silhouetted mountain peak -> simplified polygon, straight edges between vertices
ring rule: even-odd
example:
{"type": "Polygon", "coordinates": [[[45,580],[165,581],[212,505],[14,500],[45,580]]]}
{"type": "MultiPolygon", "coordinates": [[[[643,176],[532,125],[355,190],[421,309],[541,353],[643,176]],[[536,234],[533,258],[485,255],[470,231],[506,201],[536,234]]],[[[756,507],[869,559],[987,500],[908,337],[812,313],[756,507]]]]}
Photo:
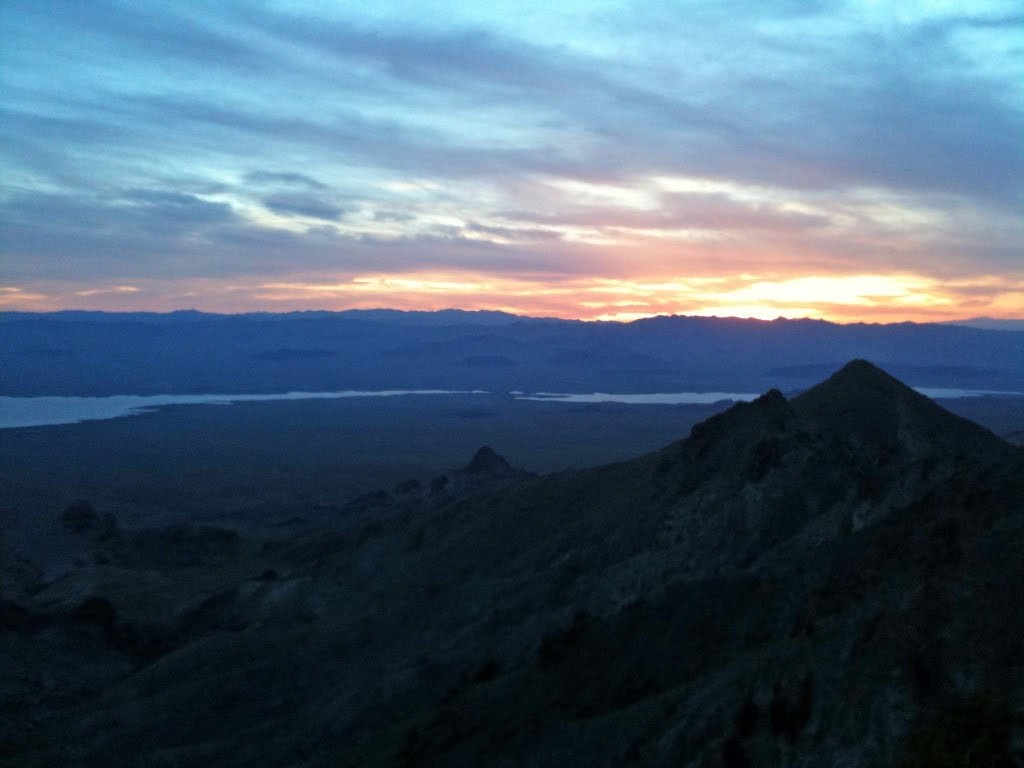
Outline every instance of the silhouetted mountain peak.
{"type": "Polygon", "coordinates": [[[883,378],[886,380],[898,383],[900,382],[887,374],[884,370],[865,359],[858,358],[850,361],[834,374],[835,377],[844,376],[871,377],[883,378]]]}
{"type": "Polygon", "coordinates": [[[695,426],[692,431],[692,437],[707,439],[714,436],[746,439],[752,433],[758,433],[767,429],[778,430],[794,419],[795,415],[790,404],[778,389],[772,389],[750,402],[741,402],[695,426]]]}
{"type": "Polygon", "coordinates": [[[915,394],[912,389],[887,373],[883,369],[864,359],[853,359],[813,389],[835,390],[837,395],[847,395],[851,393],[868,389],[891,392],[898,391],[915,394]]]}
{"type": "Polygon", "coordinates": [[[904,384],[870,362],[858,359],[850,362],[821,383],[793,399],[793,405],[800,414],[822,431],[838,430],[841,435],[871,427],[878,427],[885,421],[899,422],[910,416],[931,420],[949,415],[930,400],[904,384]]]}
{"type": "Polygon", "coordinates": [[[464,467],[463,471],[470,474],[505,474],[512,471],[512,467],[509,462],[488,446],[482,446],[475,454],[469,463],[464,467]]]}
{"type": "Polygon", "coordinates": [[[773,389],[750,402],[741,402],[693,427],[690,437],[678,444],[680,451],[670,449],[670,455],[687,457],[686,462],[695,462],[692,466],[697,473],[693,481],[712,475],[740,480],[749,476],[763,477],[764,463],[755,455],[768,449],[777,458],[799,443],[805,430],[790,404],[779,390],[773,389]],[[762,466],[756,471],[749,471],[752,465],[762,466]]]}
{"type": "Polygon", "coordinates": [[[937,404],[868,361],[858,359],[850,362],[823,382],[794,398],[790,403],[800,417],[822,433],[850,439],[859,444],[887,450],[904,449],[914,453],[954,444],[963,449],[1001,451],[1006,445],[986,429],[948,412],[937,404]]]}

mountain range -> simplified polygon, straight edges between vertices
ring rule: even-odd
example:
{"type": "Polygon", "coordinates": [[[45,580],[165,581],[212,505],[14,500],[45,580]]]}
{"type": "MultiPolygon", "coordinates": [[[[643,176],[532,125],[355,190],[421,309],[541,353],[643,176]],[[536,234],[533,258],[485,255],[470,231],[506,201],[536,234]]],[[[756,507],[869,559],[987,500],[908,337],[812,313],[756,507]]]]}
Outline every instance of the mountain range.
{"type": "Polygon", "coordinates": [[[461,469],[408,481],[322,510],[318,518],[277,520],[248,530],[182,522],[161,528],[132,528],[82,499],[44,521],[4,515],[0,615],[1,759],[16,765],[151,766],[632,765],[740,768],[747,766],[1013,766],[1024,756],[1024,450],[946,411],[872,364],[857,359],[795,398],[774,390],[695,425],[688,437],[627,462],[547,475],[524,473],[484,446],[461,469]]]}
{"type": "Polygon", "coordinates": [[[872,359],[912,386],[1021,391],[1024,380],[1024,330],[996,330],[945,324],[840,325],[818,320],[774,320],[665,316],[625,323],[528,318],[497,312],[364,310],[275,314],[213,315],[189,311],[164,314],[73,312],[42,314],[0,312],[0,395],[102,395],[412,389],[635,393],[701,391],[754,392],[777,388],[789,394],[807,388],[851,358],[872,359]]]}

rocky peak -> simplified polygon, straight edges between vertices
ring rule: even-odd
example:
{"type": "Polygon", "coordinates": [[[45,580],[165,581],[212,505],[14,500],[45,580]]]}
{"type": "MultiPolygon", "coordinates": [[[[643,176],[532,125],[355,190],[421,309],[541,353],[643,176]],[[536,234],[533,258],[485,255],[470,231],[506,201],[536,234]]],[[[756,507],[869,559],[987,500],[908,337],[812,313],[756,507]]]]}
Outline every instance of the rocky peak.
{"type": "Polygon", "coordinates": [[[471,460],[462,470],[466,473],[476,475],[501,475],[511,473],[513,469],[509,462],[488,446],[482,446],[475,454],[471,460]]]}
{"type": "Polygon", "coordinates": [[[807,405],[823,401],[839,404],[846,408],[859,403],[878,404],[884,400],[902,400],[907,399],[928,401],[924,397],[877,366],[863,359],[855,359],[845,365],[825,380],[794,399],[794,403],[807,405]]]}
{"type": "Polygon", "coordinates": [[[955,444],[962,451],[987,454],[1002,454],[1006,448],[1006,444],[986,429],[950,413],[931,400],[869,362],[859,359],[850,362],[823,382],[792,399],[792,406],[797,413],[821,433],[847,439],[855,444],[892,451],[929,452],[936,449],[944,450],[955,444]]]}
{"type": "Polygon", "coordinates": [[[767,437],[777,437],[798,431],[798,420],[790,404],[777,389],[773,389],[750,402],[743,402],[694,426],[687,444],[691,455],[703,458],[722,466],[732,463],[732,458],[743,453],[748,447],[767,437]]]}

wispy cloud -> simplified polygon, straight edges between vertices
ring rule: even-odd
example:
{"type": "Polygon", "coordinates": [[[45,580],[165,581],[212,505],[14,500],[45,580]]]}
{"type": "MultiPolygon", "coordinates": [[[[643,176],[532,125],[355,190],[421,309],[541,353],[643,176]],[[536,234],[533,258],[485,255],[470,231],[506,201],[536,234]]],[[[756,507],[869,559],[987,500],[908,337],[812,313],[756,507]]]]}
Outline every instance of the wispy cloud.
{"type": "Polygon", "coordinates": [[[300,217],[312,218],[333,221],[340,219],[343,213],[343,208],[330,201],[313,195],[289,193],[277,193],[262,199],[262,204],[271,211],[285,215],[293,214],[300,217]]]}
{"type": "Polygon", "coordinates": [[[141,290],[137,287],[129,285],[118,285],[105,288],[95,288],[86,290],[76,291],[75,295],[81,297],[87,297],[108,295],[129,294],[137,293],[141,290]]]}

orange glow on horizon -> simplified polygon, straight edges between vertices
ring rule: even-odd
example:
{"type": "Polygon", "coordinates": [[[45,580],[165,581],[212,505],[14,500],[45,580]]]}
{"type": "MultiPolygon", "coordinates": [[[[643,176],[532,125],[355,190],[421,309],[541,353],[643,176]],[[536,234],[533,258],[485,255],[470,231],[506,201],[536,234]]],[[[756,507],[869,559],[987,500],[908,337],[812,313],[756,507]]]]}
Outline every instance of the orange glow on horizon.
{"type": "Polygon", "coordinates": [[[107,285],[0,286],[0,309],[38,311],[74,308],[120,311],[165,311],[188,308],[217,312],[336,310],[386,307],[408,310],[435,310],[447,308],[500,310],[516,314],[586,320],[629,320],[671,314],[765,319],[806,317],[841,322],[945,321],[980,316],[1015,319],[1024,316],[1024,276],[1014,281],[985,275],[944,281],[914,273],[788,276],[773,274],[750,274],[685,277],[654,276],[635,279],[463,272],[413,272],[397,274],[360,274],[334,280],[309,274],[284,280],[137,281],[107,285]]]}

